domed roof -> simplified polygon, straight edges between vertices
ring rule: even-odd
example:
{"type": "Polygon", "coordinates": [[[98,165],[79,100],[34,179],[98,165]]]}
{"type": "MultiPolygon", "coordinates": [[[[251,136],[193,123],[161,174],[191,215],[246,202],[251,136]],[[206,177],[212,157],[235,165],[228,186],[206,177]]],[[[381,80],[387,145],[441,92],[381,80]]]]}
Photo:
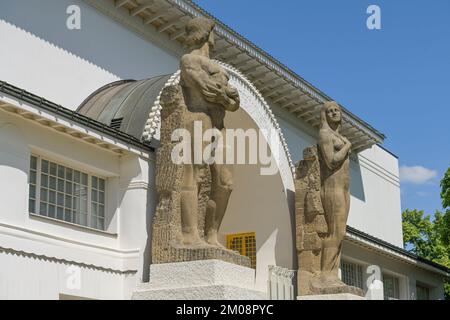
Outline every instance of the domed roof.
{"type": "Polygon", "coordinates": [[[141,140],[148,119],[154,105],[160,93],[172,75],[163,75],[148,79],[136,81],[134,80],[123,80],[114,82],[104,86],[93,93],[78,107],[77,112],[135,137],[141,140]]]}

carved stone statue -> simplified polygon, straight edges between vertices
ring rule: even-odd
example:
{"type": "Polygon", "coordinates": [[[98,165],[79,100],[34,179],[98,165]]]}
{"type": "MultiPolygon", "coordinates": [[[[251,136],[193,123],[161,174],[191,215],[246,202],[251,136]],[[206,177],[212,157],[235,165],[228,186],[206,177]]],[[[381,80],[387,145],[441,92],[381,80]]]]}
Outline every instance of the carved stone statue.
{"type": "Polygon", "coordinates": [[[304,150],[304,160],[300,161],[297,167],[296,178],[296,220],[298,261],[299,265],[298,280],[298,287],[299,295],[349,293],[363,295],[362,289],[348,286],[339,279],[339,271],[342,243],[346,233],[346,226],[350,205],[349,182],[349,156],[351,148],[351,144],[347,138],[340,134],[342,115],[339,105],[332,101],[325,103],[321,110],[321,122],[317,146],[309,147],[304,150]]]}
{"type": "MultiPolygon", "coordinates": [[[[181,58],[180,84],[166,87],[161,94],[160,102],[162,107],[161,118],[161,146],[157,153],[156,176],[156,184],[159,200],[153,223],[152,246],[152,263],[159,263],[211,259],[219,259],[247,266],[251,265],[249,259],[225,248],[218,242],[217,234],[226,210],[232,189],[232,166],[214,163],[210,164],[203,161],[203,150],[209,142],[203,142],[200,162],[176,164],[171,159],[172,150],[179,141],[171,141],[173,131],[180,128],[188,130],[191,134],[191,146],[195,146],[193,140],[199,136],[194,133],[194,123],[201,123],[202,131],[213,128],[224,132],[224,118],[227,111],[237,111],[240,103],[238,91],[228,84],[229,76],[223,68],[210,59],[209,52],[214,43],[214,22],[208,19],[198,17],[191,20],[186,27],[186,44],[191,51],[181,58]]],[[[195,159],[194,148],[191,148],[191,160],[195,159]]]]}

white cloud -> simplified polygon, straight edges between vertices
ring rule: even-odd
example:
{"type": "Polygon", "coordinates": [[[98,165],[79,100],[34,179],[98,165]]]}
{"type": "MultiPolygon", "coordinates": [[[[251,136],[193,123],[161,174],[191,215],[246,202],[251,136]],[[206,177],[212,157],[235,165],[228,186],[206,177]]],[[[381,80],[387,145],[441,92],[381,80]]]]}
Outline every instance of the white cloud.
{"type": "Polygon", "coordinates": [[[428,169],[424,167],[420,166],[401,166],[400,169],[400,180],[403,182],[408,182],[416,184],[422,184],[427,182],[437,176],[437,171],[428,169]]]}

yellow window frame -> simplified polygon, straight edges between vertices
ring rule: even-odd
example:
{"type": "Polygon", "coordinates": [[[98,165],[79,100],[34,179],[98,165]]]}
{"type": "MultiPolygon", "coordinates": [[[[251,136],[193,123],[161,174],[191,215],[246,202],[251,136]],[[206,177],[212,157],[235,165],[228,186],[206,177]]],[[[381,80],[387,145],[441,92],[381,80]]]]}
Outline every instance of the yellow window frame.
{"type": "Polygon", "coordinates": [[[249,257],[251,261],[251,267],[256,269],[256,232],[248,232],[244,233],[233,234],[227,235],[227,248],[234,251],[238,251],[241,255],[249,257]],[[240,246],[236,247],[236,242],[241,244],[240,246]]]}

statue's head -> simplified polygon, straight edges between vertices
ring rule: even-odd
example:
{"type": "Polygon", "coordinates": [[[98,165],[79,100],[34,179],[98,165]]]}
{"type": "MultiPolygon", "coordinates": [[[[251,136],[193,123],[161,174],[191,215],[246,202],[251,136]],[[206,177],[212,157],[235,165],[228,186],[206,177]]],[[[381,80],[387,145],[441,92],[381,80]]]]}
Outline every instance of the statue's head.
{"type": "Polygon", "coordinates": [[[342,120],[342,114],[341,107],[334,101],[328,101],[326,102],[325,102],[321,110],[321,128],[322,128],[326,125],[331,128],[336,128],[340,127],[342,120]]]}
{"type": "Polygon", "coordinates": [[[195,49],[200,47],[207,42],[212,46],[214,45],[214,39],[213,30],[215,26],[214,21],[203,17],[195,17],[187,23],[186,28],[186,32],[187,36],[186,37],[185,44],[191,49],[195,49]]]}
{"type": "Polygon", "coordinates": [[[318,154],[317,147],[315,146],[311,146],[306,148],[303,150],[303,159],[306,160],[314,160],[317,158],[318,154]]]}

